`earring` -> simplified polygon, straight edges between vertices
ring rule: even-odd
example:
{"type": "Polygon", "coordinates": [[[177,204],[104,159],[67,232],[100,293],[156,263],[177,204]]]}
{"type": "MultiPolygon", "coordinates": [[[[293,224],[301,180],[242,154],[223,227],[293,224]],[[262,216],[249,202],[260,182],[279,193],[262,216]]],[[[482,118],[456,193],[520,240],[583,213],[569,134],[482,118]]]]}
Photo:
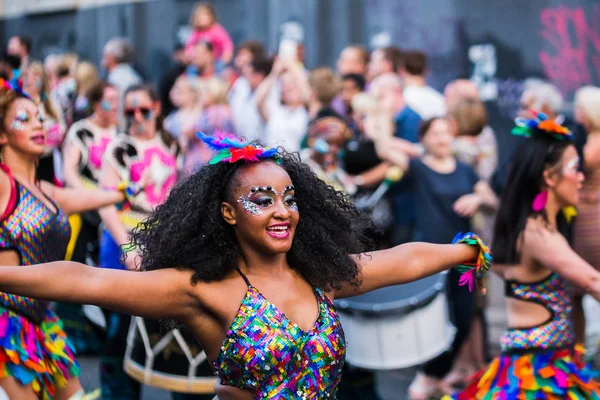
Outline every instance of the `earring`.
{"type": "Polygon", "coordinates": [[[532,203],[532,210],[535,212],[540,212],[545,208],[548,198],[548,193],[547,191],[543,191],[538,194],[535,197],[532,203]]]}

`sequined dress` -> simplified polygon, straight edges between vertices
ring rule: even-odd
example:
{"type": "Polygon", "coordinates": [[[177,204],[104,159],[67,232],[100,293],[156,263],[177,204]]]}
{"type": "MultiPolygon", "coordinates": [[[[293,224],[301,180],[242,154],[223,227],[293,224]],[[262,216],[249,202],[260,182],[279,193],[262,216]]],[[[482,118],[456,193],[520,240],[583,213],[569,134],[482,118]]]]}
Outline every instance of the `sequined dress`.
{"type": "Polygon", "coordinates": [[[304,331],[291,321],[256,289],[250,283],[246,277],[240,272],[248,287],[245,297],[221,347],[221,351],[213,367],[222,384],[255,391],[254,399],[334,399],[340,379],[345,357],[345,340],[343,331],[332,301],[317,287],[315,293],[319,306],[319,314],[315,323],[310,331],[304,331]]]}
{"type": "MultiPolygon", "coordinates": [[[[69,376],[79,376],[79,367],[74,358],[74,351],[62,328],[62,324],[46,302],[0,292],[0,378],[12,377],[24,385],[31,385],[34,391],[45,400],[53,399],[56,387],[65,387],[69,376]]],[[[70,227],[66,216],[56,207],[56,213],[10,176],[9,168],[0,163],[0,167],[8,174],[11,180],[11,192],[7,209],[0,218],[0,251],[16,251],[23,266],[41,263],[63,260],[65,255],[70,235],[70,227]]]]}
{"type": "Polygon", "coordinates": [[[571,301],[572,290],[569,284],[556,273],[552,273],[546,278],[536,283],[521,283],[514,281],[506,281],[505,296],[527,302],[532,302],[544,306],[550,313],[548,320],[534,327],[507,329],[500,339],[502,354],[493,360],[487,370],[483,370],[473,377],[473,382],[462,392],[451,397],[458,400],[475,399],[489,400],[504,399],[586,399],[600,400],[600,383],[594,380],[595,375],[583,361],[584,347],[575,344],[575,336],[570,317],[572,308],[571,301]]]}

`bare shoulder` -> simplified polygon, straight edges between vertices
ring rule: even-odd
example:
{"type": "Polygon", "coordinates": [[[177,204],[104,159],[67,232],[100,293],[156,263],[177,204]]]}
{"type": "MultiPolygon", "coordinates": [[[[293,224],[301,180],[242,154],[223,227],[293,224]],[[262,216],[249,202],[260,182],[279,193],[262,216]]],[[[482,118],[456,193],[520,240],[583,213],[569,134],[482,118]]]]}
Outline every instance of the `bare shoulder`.
{"type": "MultiPolygon", "coordinates": [[[[246,294],[248,288],[242,278],[237,274],[232,274],[221,280],[208,282],[204,281],[196,281],[191,285],[191,289],[195,298],[197,299],[204,311],[217,316],[221,318],[228,319],[230,315],[236,314],[246,294]]],[[[189,281],[192,282],[193,271],[190,271],[189,281]]]]}

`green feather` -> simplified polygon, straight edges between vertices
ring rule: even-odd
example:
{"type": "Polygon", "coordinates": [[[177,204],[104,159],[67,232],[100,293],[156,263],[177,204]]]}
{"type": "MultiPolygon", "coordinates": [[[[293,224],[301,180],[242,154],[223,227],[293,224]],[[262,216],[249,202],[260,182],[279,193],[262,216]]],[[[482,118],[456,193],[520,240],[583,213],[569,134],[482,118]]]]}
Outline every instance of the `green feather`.
{"type": "Polygon", "coordinates": [[[229,150],[225,149],[220,151],[210,160],[209,164],[212,165],[216,164],[227,158],[231,158],[231,154],[229,150]]]}

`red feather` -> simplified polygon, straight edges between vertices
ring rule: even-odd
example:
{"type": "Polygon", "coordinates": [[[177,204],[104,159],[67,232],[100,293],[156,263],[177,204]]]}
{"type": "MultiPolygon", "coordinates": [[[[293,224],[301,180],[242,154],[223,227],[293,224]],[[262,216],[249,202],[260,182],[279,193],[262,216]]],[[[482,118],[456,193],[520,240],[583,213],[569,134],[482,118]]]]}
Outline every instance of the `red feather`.
{"type": "Polygon", "coordinates": [[[233,163],[239,160],[254,161],[258,161],[257,155],[259,155],[265,150],[261,149],[257,149],[256,147],[250,145],[244,147],[240,149],[230,149],[231,154],[231,158],[230,162],[233,163]]]}

